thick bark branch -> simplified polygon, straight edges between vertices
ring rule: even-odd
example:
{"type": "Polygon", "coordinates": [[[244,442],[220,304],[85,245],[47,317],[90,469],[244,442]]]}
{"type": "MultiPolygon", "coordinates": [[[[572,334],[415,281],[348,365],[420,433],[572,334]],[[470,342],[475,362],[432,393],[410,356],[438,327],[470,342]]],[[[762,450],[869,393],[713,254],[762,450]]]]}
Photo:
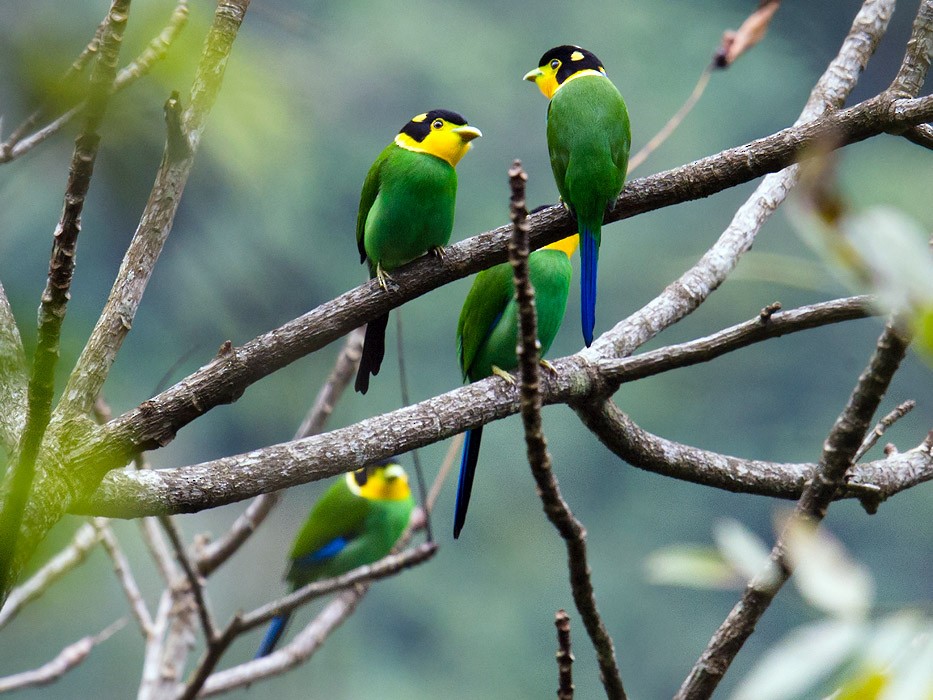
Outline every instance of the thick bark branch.
{"type": "MultiPolygon", "coordinates": [[[[817,470],[817,463],[780,463],[741,458],[713,452],[671,441],[645,431],[609,401],[581,406],[577,410],[584,423],[611,451],[634,467],[665,476],[733,492],[761,495],[775,498],[798,499],[817,470]]],[[[889,497],[927,481],[933,480],[933,454],[921,445],[914,449],[870,462],[855,465],[849,473],[845,484],[836,494],[835,498],[857,498],[870,510],[889,497]]]]}
{"type": "MultiPolygon", "coordinates": [[[[221,505],[330,476],[440,440],[470,428],[519,412],[519,402],[514,391],[495,378],[476,382],[432,399],[328,433],[187,467],[141,472],[114,472],[108,475],[90,500],[75,505],[75,512],[121,517],[190,512],[221,505]]],[[[558,373],[542,378],[543,402],[581,404],[608,395],[622,382],[708,360],[727,352],[774,336],[862,316],[866,313],[866,297],[856,297],[773,314],[768,322],[749,321],[706,338],[620,360],[604,360],[605,367],[587,365],[578,354],[555,362],[558,373]]]]}

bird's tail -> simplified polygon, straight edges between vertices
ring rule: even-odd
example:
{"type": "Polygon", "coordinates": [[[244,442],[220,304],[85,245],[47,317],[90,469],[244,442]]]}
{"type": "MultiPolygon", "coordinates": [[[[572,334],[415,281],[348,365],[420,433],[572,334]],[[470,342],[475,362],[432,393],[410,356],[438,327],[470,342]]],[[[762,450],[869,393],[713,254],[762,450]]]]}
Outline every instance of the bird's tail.
{"type": "Polygon", "coordinates": [[[290,613],[286,613],[273,618],[256,654],[254,658],[260,658],[266,656],[272,652],[280,639],[290,618],[290,613]]]}
{"type": "Polygon", "coordinates": [[[385,337],[389,314],[384,315],[376,318],[367,323],[366,328],[362,353],[355,384],[355,390],[360,393],[365,394],[369,387],[369,378],[378,374],[385,354],[385,337]]]}
{"type": "Polygon", "coordinates": [[[595,324],[595,311],[597,291],[597,273],[600,226],[588,226],[581,223],[580,227],[581,249],[581,317],[583,337],[587,348],[592,344],[595,324]]]}
{"type": "Polygon", "coordinates": [[[482,434],[482,426],[467,431],[464,443],[455,505],[454,528],[454,539],[458,538],[464,524],[469,503],[480,446],[482,434]]]}

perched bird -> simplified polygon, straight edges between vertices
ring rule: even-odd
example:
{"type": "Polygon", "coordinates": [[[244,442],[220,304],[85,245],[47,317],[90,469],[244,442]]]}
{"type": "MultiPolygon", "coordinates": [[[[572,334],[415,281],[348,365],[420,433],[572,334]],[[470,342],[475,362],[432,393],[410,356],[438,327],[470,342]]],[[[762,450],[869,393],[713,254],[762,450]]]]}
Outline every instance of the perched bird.
{"type": "MultiPolygon", "coordinates": [[[[337,576],[357,567],[374,562],[388,554],[407,526],[414,504],[406,473],[398,463],[375,464],[349,473],[335,482],[315,504],[293,543],[289,558],[291,562],[285,577],[293,590],[315,580],[337,576]]],[[[273,619],[256,655],[257,659],[271,653],[282,635],[291,613],[286,613],[273,619]]]]}
{"type": "MultiPolygon", "coordinates": [[[[460,314],[457,333],[459,363],[465,380],[474,381],[496,374],[511,382],[515,379],[507,372],[517,367],[518,321],[519,310],[514,291],[513,273],[510,263],[503,263],[479,272],[466,298],[460,314]]],[[[572,274],[571,257],[578,244],[579,237],[575,234],[530,253],[528,261],[530,279],[535,291],[538,339],[542,356],[548,351],[561,324],[565,311],[572,274]]],[[[463,449],[455,508],[454,537],[458,537],[465,521],[479,452],[483,426],[467,431],[463,449]]]]}
{"type": "Polygon", "coordinates": [[[528,72],[523,79],[535,82],[549,101],[547,124],[547,141],[553,174],[563,203],[576,218],[581,240],[581,314],[583,337],[587,346],[591,346],[595,324],[596,280],[601,228],[606,208],[613,204],[623,188],[630,148],[630,126],[626,105],[618,90],[608,78],[600,61],[593,53],[576,46],[565,45],[551,49],[541,57],[538,68],[528,72]]]}
{"type": "MultiPolygon", "coordinates": [[[[368,263],[371,278],[376,277],[384,289],[390,271],[430,251],[442,257],[442,247],[448,243],[452,231],[457,187],[456,164],[470,148],[472,140],[482,135],[479,129],[468,125],[465,119],[457,113],[439,109],[416,115],[401,130],[392,143],[383,150],[369,170],[362,189],[357,220],[356,234],[361,262],[368,263]]],[[[355,384],[356,392],[367,393],[370,375],[378,375],[385,352],[385,332],[388,321],[388,313],[367,323],[362,356],[355,384]]]]}

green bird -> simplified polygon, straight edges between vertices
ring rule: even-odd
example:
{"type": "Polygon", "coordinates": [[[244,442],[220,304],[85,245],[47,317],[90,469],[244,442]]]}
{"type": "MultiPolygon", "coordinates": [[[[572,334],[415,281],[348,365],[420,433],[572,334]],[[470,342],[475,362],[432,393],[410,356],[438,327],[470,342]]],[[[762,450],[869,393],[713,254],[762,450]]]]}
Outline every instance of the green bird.
{"type": "Polygon", "coordinates": [[[575,217],[581,238],[581,315],[583,336],[586,346],[591,346],[595,326],[596,282],[601,229],[606,209],[614,203],[624,184],[630,148],[630,126],[626,105],[618,90],[608,78],[602,64],[594,54],[577,46],[565,45],[551,49],[541,57],[538,67],[525,75],[523,79],[535,82],[549,101],[547,117],[547,140],[553,175],[563,203],[575,217]]]}
{"type": "MultiPolygon", "coordinates": [[[[383,150],[369,170],[362,189],[357,220],[356,235],[361,262],[368,263],[371,278],[376,277],[385,290],[388,277],[386,272],[401,266],[430,251],[443,257],[443,247],[449,241],[453,225],[457,187],[456,165],[470,148],[472,140],[483,135],[456,112],[438,109],[414,116],[401,130],[390,145],[383,150]]],[[[389,317],[387,313],[367,323],[362,356],[355,383],[356,392],[367,393],[370,376],[378,374],[385,352],[385,332],[389,317]]]]}
{"type": "MultiPolygon", "coordinates": [[[[357,567],[377,561],[388,554],[407,526],[414,507],[414,502],[406,473],[400,464],[390,463],[373,465],[348,473],[336,481],[316,503],[295,539],[289,556],[290,564],[285,577],[294,591],[312,581],[337,576],[357,567]]],[[[256,655],[257,659],[271,653],[283,633],[291,613],[285,613],[273,619],[256,655]]]]}
{"type": "MultiPolygon", "coordinates": [[[[515,296],[512,267],[509,263],[503,263],[479,272],[466,298],[460,314],[457,333],[458,357],[464,380],[475,381],[496,374],[511,382],[515,379],[507,372],[517,367],[518,323],[518,306],[515,296]]],[[[578,246],[578,234],[573,235],[530,253],[528,261],[530,279],[535,291],[538,339],[542,356],[548,351],[563,320],[572,276],[571,256],[578,246]]],[[[462,454],[455,508],[454,537],[458,537],[464,524],[471,494],[482,434],[482,426],[467,431],[462,454]]]]}

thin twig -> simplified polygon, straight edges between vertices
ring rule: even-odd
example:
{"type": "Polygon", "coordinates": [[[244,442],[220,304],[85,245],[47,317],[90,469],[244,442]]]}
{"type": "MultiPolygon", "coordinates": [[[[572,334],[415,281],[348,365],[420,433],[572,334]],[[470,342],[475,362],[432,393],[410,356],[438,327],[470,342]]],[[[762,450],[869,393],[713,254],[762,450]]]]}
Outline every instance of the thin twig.
{"type": "Polygon", "coordinates": [[[607,696],[613,700],[625,700],[626,696],[616,658],[613,641],[598,611],[587,558],[585,528],[575,517],[561,494],[558,482],[551,467],[551,460],[541,423],[542,400],[539,377],[540,360],[535,303],[528,267],[529,250],[525,190],[526,174],[516,160],[509,171],[510,196],[510,213],[513,224],[513,234],[509,247],[509,258],[512,266],[515,294],[519,309],[519,339],[518,356],[521,380],[521,410],[528,459],[546,515],[564,540],[567,551],[569,575],[573,598],[595,649],[601,677],[607,696]]]}
{"type": "Polygon", "coordinates": [[[174,521],[168,516],[159,516],[158,520],[174,551],[176,559],[185,574],[188,584],[205,637],[208,642],[213,641],[218,635],[217,629],[214,623],[206,600],[204,588],[204,580],[199,574],[189,558],[180,534],[174,521]]]}
{"type": "Polygon", "coordinates": [[[558,700],[573,700],[574,688],[572,673],[572,666],[574,659],[571,646],[570,629],[570,619],[565,610],[561,609],[555,614],[555,625],[557,630],[558,648],[556,655],[558,670],[558,685],[557,696],[558,700]]]}
{"type": "Polygon", "coordinates": [[[66,574],[85,561],[92,548],[100,541],[100,532],[88,522],[77,529],[69,544],[56,554],[28,579],[12,590],[0,611],[0,629],[15,617],[22,608],[42,595],[49,587],[66,574]]]}
{"type": "Polygon", "coordinates": [[[659,147],[663,144],[678,127],[695,106],[703,94],[709,82],[713,68],[710,64],[703,70],[689,97],[658,133],[649,140],[628,162],[627,175],[632,172],[638,167],[659,147]]]}
{"type": "Polygon", "coordinates": [[[883,418],[878,423],[866,436],[862,444],[854,455],[853,462],[858,462],[877,442],[883,435],[894,423],[902,418],[908,413],[915,408],[916,404],[915,400],[907,400],[900,404],[883,418]]]}
{"type": "Polygon", "coordinates": [[[56,657],[39,668],[9,676],[0,679],[0,693],[31,687],[49,684],[59,679],[66,673],[84,661],[89,655],[94,647],[106,640],[125,625],[125,620],[121,619],[116,621],[96,635],[87,636],[61,650],[56,657]]]}
{"type": "MultiPolygon", "coordinates": [[[[403,343],[403,328],[402,313],[400,309],[395,313],[397,332],[397,353],[402,406],[410,405],[410,398],[403,343]]],[[[419,494],[419,500],[423,505],[426,501],[427,491],[426,484],[419,451],[416,449],[411,451],[419,494]]],[[[423,524],[428,542],[434,540],[431,528],[431,520],[429,508],[423,510],[425,518],[423,524]]]]}
{"type": "Polygon", "coordinates": [[[890,322],[880,337],[867,367],[860,377],[845,407],[833,426],[826,440],[817,472],[799,499],[795,511],[771,552],[768,566],[748,584],[741,598],[714,635],[675,696],[675,700],[704,700],[712,694],[733,660],[780,589],[792,573],[786,554],[785,536],[789,529],[804,521],[817,524],[824,518],[829,505],[841,487],[869,428],[871,419],[878,407],[891,380],[906,352],[909,341],[904,338],[894,322],[890,322]]]}
{"type": "Polygon", "coordinates": [[[128,560],[122,550],[115,534],[106,518],[95,518],[93,524],[101,534],[101,542],[111,559],[118,579],[130,605],[131,610],[146,638],[150,637],[153,631],[153,621],[131,569],[128,560]]]}

